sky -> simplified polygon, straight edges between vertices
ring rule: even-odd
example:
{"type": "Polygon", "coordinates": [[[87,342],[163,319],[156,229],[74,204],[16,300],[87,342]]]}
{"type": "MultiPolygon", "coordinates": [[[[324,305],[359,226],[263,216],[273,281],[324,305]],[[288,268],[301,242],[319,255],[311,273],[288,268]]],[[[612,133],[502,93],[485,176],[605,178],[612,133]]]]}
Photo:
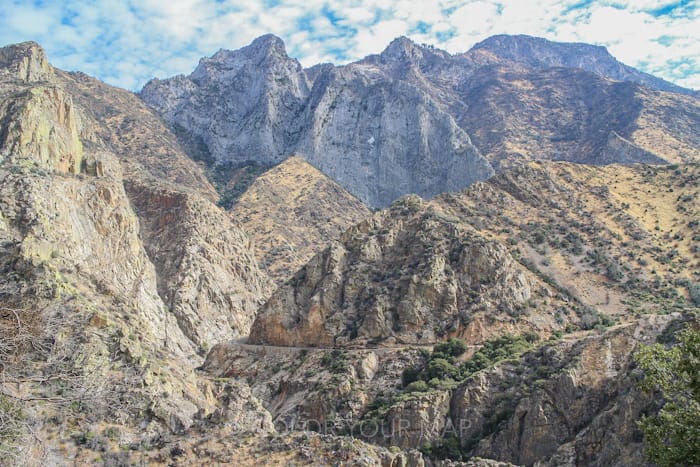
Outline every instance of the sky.
{"type": "Polygon", "coordinates": [[[404,35],[419,43],[429,44],[452,53],[465,52],[476,43],[494,34],[526,34],[563,42],[583,42],[605,46],[620,61],[685,87],[700,89],[700,0],[384,0],[2,0],[0,11],[0,46],[32,39],[43,46],[51,63],[61,69],[83,71],[110,84],[137,91],[152,77],[164,78],[177,74],[190,74],[202,56],[210,56],[220,49],[238,49],[265,33],[273,33],[285,41],[288,54],[307,66],[322,62],[343,64],[383,50],[393,38],[404,35]]]}

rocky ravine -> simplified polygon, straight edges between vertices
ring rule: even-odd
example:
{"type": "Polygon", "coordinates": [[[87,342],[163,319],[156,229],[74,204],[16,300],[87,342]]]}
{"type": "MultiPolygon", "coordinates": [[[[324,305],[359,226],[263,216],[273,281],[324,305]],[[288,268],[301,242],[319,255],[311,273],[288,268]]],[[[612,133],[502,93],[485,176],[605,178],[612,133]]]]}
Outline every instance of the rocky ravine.
{"type": "Polygon", "coordinates": [[[209,347],[220,340],[246,334],[262,298],[269,294],[271,285],[265,273],[260,270],[251,249],[250,238],[222,211],[213,204],[219,199],[216,191],[206,178],[203,168],[188,157],[173,134],[154,113],[130,92],[111,87],[81,73],[67,73],[57,70],[57,78],[63,88],[69,90],[91,120],[92,130],[118,156],[124,175],[124,187],[140,223],[142,242],[158,274],[158,292],[165,304],[176,316],[186,335],[199,346],[209,347]]]}
{"type": "Polygon", "coordinates": [[[549,159],[598,164],[642,162],[651,163],[697,161],[700,142],[694,129],[700,122],[700,104],[694,93],[622,65],[601,48],[578,44],[561,44],[524,36],[495,36],[463,54],[454,55],[398,37],[381,53],[344,66],[318,65],[304,71],[297,61],[287,56],[281,39],[268,35],[237,51],[221,50],[212,57],[202,59],[192,75],[148,82],[139,95],[172,125],[187,144],[201,146],[212,164],[240,164],[251,160],[265,164],[276,163],[297,153],[371,207],[384,207],[402,195],[413,193],[429,198],[442,192],[459,190],[498,171],[529,160],[549,159]]]}

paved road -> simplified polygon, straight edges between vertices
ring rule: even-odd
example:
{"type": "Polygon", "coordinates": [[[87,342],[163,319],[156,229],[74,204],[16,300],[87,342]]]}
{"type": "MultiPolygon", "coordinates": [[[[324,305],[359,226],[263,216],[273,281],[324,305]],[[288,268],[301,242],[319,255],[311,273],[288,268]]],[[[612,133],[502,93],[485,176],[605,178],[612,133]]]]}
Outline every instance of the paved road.
{"type": "MultiPolygon", "coordinates": [[[[309,347],[287,346],[280,346],[264,344],[251,344],[247,343],[247,338],[240,338],[229,342],[226,344],[237,346],[245,349],[252,350],[293,351],[328,351],[339,350],[344,352],[357,353],[371,351],[377,353],[387,353],[399,350],[405,350],[414,348],[419,349],[425,349],[431,352],[435,344],[407,344],[391,346],[365,347],[353,348],[331,347],[309,347]]],[[[482,345],[469,345],[468,349],[472,348],[477,349],[482,345]]]]}

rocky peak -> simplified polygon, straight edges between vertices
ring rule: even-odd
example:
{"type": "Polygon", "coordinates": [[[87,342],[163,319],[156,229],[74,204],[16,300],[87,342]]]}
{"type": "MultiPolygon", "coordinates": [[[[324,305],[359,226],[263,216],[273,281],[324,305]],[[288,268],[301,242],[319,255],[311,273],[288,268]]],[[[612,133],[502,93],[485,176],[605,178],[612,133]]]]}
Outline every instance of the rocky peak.
{"type": "Polygon", "coordinates": [[[206,157],[214,161],[241,163],[254,158],[266,164],[281,162],[293,143],[292,137],[300,131],[293,126],[301,124],[298,117],[304,106],[310,89],[303,69],[298,61],[287,56],[283,42],[277,36],[267,35],[257,39],[248,46],[235,51],[221,50],[209,58],[203,58],[191,76],[149,81],[140,94],[142,98],[160,113],[165,120],[181,129],[180,136],[186,146],[195,145],[206,148],[206,157]]]}
{"type": "Polygon", "coordinates": [[[401,36],[393,40],[379,56],[379,61],[384,64],[420,64],[425,62],[432,63],[436,61],[448,59],[451,57],[449,53],[423,44],[418,44],[405,36],[401,36]]]}
{"type": "Polygon", "coordinates": [[[616,60],[605,47],[582,43],[566,43],[550,41],[546,39],[524,35],[494,35],[473,46],[472,51],[489,51],[502,58],[537,68],[565,67],[572,68],[579,68],[618,81],[630,81],[642,84],[653,89],[672,92],[694,95],[695,91],[678,86],[664,80],[639,71],[616,60]]]}
{"type": "Polygon", "coordinates": [[[423,48],[405,36],[400,36],[392,41],[381,54],[382,60],[387,61],[405,60],[407,59],[411,61],[422,58],[423,54],[423,48]]]}
{"type": "Polygon", "coordinates": [[[290,59],[287,54],[284,42],[278,37],[271,34],[267,34],[256,39],[249,45],[237,50],[221,49],[208,59],[202,59],[221,63],[242,58],[259,62],[272,57],[277,57],[283,59],[290,59]]]}
{"type": "Polygon", "coordinates": [[[199,64],[190,77],[193,81],[204,84],[208,81],[232,78],[230,71],[236,74],[246,67],[254,66],[273,74],[283,74],[291,70],[300,72],[301,66],[298,62],[287,55],[284,42],[278,36],[267,34],[256,39],[249,45],[237,50],[221,49],[209,58],[202,58],[199,64]]]}
{"type": "MultiPolygon", "coordinates": [[[[457,335],[473,342],[483,341],[483,320],[510,322],[512,317],[521,316],[524,303],[538,303],[546,286],[519,264],[503,245],[486,237],[456,217],[444,215],[439,207],[412,195],[400,199],[387,208],[346,231],[341,238],[315,257],[291,279],[276,291],[261,309],[251,329],[250,342],[288,346],[300,345],[349,347],[373,343],[434,344],[448,335],[457,335]]],[[[557,324],[547,317],[535,320],[521,319],[516,326],[544,332],[557,324]]]]}
{"type": "Polygon", "coordinates": [[[53,71],[47,60],[46,55],[42,47],[38,43],[31,41],[10,45],[0,48],[0,74],[8,73],[17,79],[28,82],[45,81],[49,81],[54,76],[53,71]]]}
{"type": "Polygon", "coordinates": [[[695,157],[695,132],[689,131],[698,112],[695,99],[677,95],[662,97],[684,107],[682,112],[666,112],[673,106],[660,104],[662,98],[651,91],[642,101],[642,86],[613,82],[608,78],[643,83],[649,76],[618,63],[604,48],[579,44],[560,44],[524,36],[499,36],[483,42],[466,54],[453,56],[439,49],[417,44],[405,37],[396,38],[382,53],[345,66],[321,65],[304,71],[297,61],[287,56],[281,39],[268,34],[237,51],[222,51],[202,61],[193,75],[148,83],[140,96],[169,123],[183,130],[186,146],[203,147],[210,161],[238,164],[253,160],[264,165],[275,165],[296,152],[369,206],[382,207],[411,192],[429,198],[441,192],[458,190],[523,160],[552,159],[590,163],[649,162],[654,154],[666,161],[695,157]],[[601,153],[611,129],[633,146],[618,141],[601,153]],[[653,105],[665,116],[651,123],[644,109],[653,105]],[[660,126],[670,138],[652,136],[660,126]],[[679,143],[659,148],[659,140],[679,143]]]}
{"type": "Polygon", "coordinates": [[[268,56],[273,53],[280,55],[286,58],[290,58],[287,55],[285,45],[283,40],[273,34],[267,34],[257,38],[248,46],[240,50],[243,52],[248,52],[254,54],[254,55],[261,54],[268,56]]]}

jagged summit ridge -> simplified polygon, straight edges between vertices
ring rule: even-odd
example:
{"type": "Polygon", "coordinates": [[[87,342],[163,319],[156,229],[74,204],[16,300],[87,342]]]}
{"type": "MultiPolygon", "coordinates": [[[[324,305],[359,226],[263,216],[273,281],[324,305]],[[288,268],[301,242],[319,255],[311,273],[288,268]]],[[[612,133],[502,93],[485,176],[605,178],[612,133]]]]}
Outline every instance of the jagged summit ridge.
{"type": "Polygon", "coordinates": [[[582,44],[562,44],[525,36],[495,36],[466,53],[453,55],[399,36],[381,53],[344,66],[320,65],[304,70],[298,62],[287,55],[281,38],[266,34],[238,51],[223,51],[202,60],[191,76],[151,81],[143,89],[140,96],[177,130],[187,144],[205,148],[212,163],[239,164],[251,160],[270,165],[297,153],[371,207],[382,207],[411,192],[428,198],[442,192],[459,190],[505,169],[533,159],[560,160],[594,164],[649,162],[680,162],[700,157],[698,136],[691,129],[700,114],[700,105],[695,97],[674,93],[662,97],[654,90],[677,90],[668,83],[618,63],[604,48],[582,44]],[[615,135],[620,138],[610,148],[605,144],[615,135]]]}
{"type": "Polygon", "coordinates": [[[503,58],[540,68],[559,67],[579,68],[618,81],[633,81],[653,89],[692,95],[697,95],[696,91],[678,86],[672,83],[635,69],[620,62],[610,54],[606,47],[582,43],[566,43],[551,41],[543,38],[524,35],[503,35],[492,36],[476,44],[471,50],[488,50],[503,58]]]}
{"type": "Polygon", "coordinates": [[[419,61],[426,56],[436,55],[443,59],[450,57],[450,54],[442,50],[418,44],[404,36],[400,36],[392,41],[380,54],[380,59],[384,61],[410,61],[414,62],[419,61]]]}
{"type": "Polygon", "coordinates": [[[202,142],[212,161],[240,162],[253,159],[266,164],[279,163],[287,154],[287,148],[294,146],[297,117],[302,110],[309,92],[307,79],[299,62],[287,57],[282,40],[270,34],[257,39],[251,45],[235,51],[221,50],[209,58],[202,59],[192,75],[163,80],[152,80],[141,90],[141,97],[161,114],[166,121],[180,129],[185,138],[202,142]]]}
{"type": "Polygon", "coordinates": [[[267,34],[256,39],[249,45],[237,50],[220,49],[211,58],[202,58],[194,71],[189,78],[197,83],[204,82],[208,79],[234,79],[246,64],[252,63],[264,69],[268,69],[273,73],[277,71],[277,67],[280,63],[291,62],[296,64],[299,71],[302,66],[295,60],[288,57],[284,42],[278,37],[271,34],[267,34]]]}

